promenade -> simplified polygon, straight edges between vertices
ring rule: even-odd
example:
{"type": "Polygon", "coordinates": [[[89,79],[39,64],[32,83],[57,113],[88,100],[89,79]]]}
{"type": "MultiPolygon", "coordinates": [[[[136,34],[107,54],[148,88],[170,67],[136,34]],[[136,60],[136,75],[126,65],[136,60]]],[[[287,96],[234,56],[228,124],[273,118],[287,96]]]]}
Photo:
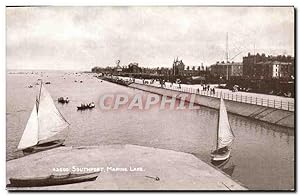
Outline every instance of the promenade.
{"type": "MultiPolygon", "coordinates": [[[[245,100],[241,96],[241,100],[233,98],[238,98],[238,96],[234,97],[233,95],[231,96],[222,93],[222,95],[225,100],[226,107],[228,112],[234,114],[261,121],[290,128],[294,128],[295,124],[294,117],[294,113],[295,112],[275,107],[268,102],[266,102],[270,104],[264,105],[263,98],[261,104],[257,103],[251,103],[247,101],[251,100],[248,96],[245,100]]],[[[194,90],[182,87],[180,88],[172,87],[176,89],[164,88],[145,84],[133,83],[129,85],[130,87],[148,92],[166,96],[171,97],[178,97],[184,95],[188,97],[189,95],[194,94],[195,96],[194,103],[203,106],[219,110],[220,99],[221,93],[216,92],[215,94],[205,94],[209,92],[203,92],[198,93],[194,88],[194,90]]],[[[274,100],[273,104],[276,103],[274,100]]]]}
{"type": "MultiPolygon", "coordinates": [[[[294,98],[290,98],[286,97],[271,95],[255,93],[245,92],[233,92],[228,89],[223,89],[215,88],[219,85],[215,84],[211,84],[210,87],[215,89],[215,94],[210,91],[203,90],[203,87],[199,84],[200,85],[195,85],[181,84],[179,88],[179,84],[172,84],[166,81],[164,88],[172,90],[180,91],[181,92],[192,93],[211,97],[220,98],[222,93],[223,99],[232,101],[245,103],[279,109],[290,111],[294,111],[295,109],[294,98]]],[[[154,81],[151,85],[151,80],[144,80],[148,85],[162,88],[158,81],[154,81]]],[[[135,83],[142,84],[144,82],[140,79],[135,79],[135,83]]],[[[119,77],[127,80],[130,78],[123,77],[119,77]]]]}

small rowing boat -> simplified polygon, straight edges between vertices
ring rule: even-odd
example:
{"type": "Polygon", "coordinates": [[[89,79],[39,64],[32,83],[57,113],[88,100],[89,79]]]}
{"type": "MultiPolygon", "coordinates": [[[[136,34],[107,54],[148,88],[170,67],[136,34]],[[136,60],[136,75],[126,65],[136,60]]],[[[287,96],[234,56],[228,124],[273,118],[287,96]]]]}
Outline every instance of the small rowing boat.
{"type": "Polygon", "coordinates": [[[93,101],[92,103],[86,104],[82,104],[79,106],[77,106],[77,109],[80,110],[91,109],[95,107],[95,105],[93,101]]]}
{"type": "Polygon", "coordinates": [[[91,172],[93,173],[73,174],[71,173],[63,175],[51,175],[43,177],[33,177],[13,178],[9,178],[10,184],[7,186],[12,187],[35,187],[46,186],[61,185],[81,182],[90,181],[96,180],[100,172],[91,172]]]}
{"type": "Polygon", "coordinates": [[[59,97],[58,100],[58,102],[63,104],[68,103],[69,103],[69,101],[68,97],[64,98],[65,97],[59,97]]]}

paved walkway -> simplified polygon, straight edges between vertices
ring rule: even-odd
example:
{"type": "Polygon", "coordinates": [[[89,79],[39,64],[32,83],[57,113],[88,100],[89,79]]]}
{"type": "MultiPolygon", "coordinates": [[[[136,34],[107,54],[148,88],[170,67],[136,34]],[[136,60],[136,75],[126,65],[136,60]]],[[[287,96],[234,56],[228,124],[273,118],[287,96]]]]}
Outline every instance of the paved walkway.
{"type": "MultiPolygon", "coordinates": [[[[286,110],[290,111],[294,111],[294,98],[283,97],[281,96],[263,94],[246,92],[232,92],[231,90],[227,89],[222,89],[216,88],[219,85],[213,84],[209,86],[215,88],[216,93],[214,94],[209,91],[203,91],[203,87],[199,84],[200,85],[193,85],[181,84],[181,88],[179,88],[179,84],[175,84],[171,85],[171,83],[167,82],[164,88],[180,91],[200,94],[202,95],[216,97],[220,97],[222,93],[224,99],[252,104],[265,106],[267,107],[286,110]],[[199,89],[199,91],[196,90],[199,89]]],[[[152,80],[144,80],[147,81],[147,85],[155,86],[157,87],[161,87],[161,86],[158,81],[156,81],[152,84],[149,82],[152,80]]],[[[140,79],[135,79],[135,83],[143,84],[142,80],[140,79]]],[[[127,79],[129,79],[125,77],[121,78],[127,79]]]]}
{"type": "MultiPolygon", "coordinates": [[[[23,190],[245,190],[247,189],[234,181],[229,177],[213,167],[207,164],[190,154],[168,150],[132,145],[106,145],[108,146],[74,148],[70,147],[62,147],[34,154],[13,160],[7,162],[7,184],[10,177],[30,177],[45,176],[53,174],[52,168],[72,168],[73,166],[80,167],[103,167],[104,171],[100,173],[98,178],[94,181],[67,185],[43,187],[21,188],[23,190]],[[128,171],[112,171],[107,168],[127,168],[128,171]],[[129,171],[134,168],[142,168],[142,171],[129,171]],[[160,180],[154,180],[157,176],[160,180]]],[[[11,186],[8,190],[15,190],[11,186]]]]}

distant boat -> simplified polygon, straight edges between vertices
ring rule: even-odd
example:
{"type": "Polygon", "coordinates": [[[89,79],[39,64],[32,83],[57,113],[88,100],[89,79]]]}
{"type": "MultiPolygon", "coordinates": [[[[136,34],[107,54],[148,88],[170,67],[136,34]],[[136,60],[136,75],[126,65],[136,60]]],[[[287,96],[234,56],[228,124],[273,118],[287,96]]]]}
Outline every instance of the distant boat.
{"type": "Polygon", "coordinates": [[[22,136],[18,146],[18,150],[22,150],[24,154],[28,154],[50,149],[63,145],[65,139],[51,139],[51,138],[67,128],[70,125],[65,119],[56,107],[49,93],[44,86],[42,82],[41,82],[39,95],[36,99],[36,103],[34,104],[33,109],[22,136]]]}
{"type": "Polygon", "coordinates": [[[65,97],[59,97],[58,100],[59,103],[66,104],[64,103],[68,104],[69,102],[69,101],[68,97],[64,98],[65,97]]]}
{"type": "Polygon", "coordinates": [[[22,178],[10,178],[10,184],[7,186],[14,187],[32,187],[49,186],[76,183],[96,180],[100,172],[93,172],[93,173],[73,174],[70,173],[65,175],[51,175],[43,177],[22,178]]]}
{"type": "Polygon", "coordinates": [[[92,103],[86,104],[81,104],[81,106],[77,106],[77,109],[80,110],[91,109],[95,107],[95,105],[93,101],[92,103]]]}
{"type": "Polygon", "coordinates": [[[231,128],[230,124],[228,120],[228,117],[226,109],[225,104],[222,97],[221,96],[220,103],[218,120],[218,124],[216,142],[216,148],[211,154],[212,161],[223,161],[227,160],[230,156],[230,150],[231,152],[230,146],[231,146],[233,142],[235,137],[231,128]]]}

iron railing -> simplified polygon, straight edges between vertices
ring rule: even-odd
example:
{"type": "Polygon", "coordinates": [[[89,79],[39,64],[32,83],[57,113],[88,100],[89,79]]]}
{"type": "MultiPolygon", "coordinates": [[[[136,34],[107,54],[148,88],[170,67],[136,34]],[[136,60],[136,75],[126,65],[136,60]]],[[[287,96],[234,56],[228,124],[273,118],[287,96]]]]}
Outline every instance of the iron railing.
{"type": "MultiPolygon", "coordinates": [[[[294,103],[292,102],[280,100],[271,99],[267,98],[257,97],[244,95],[231,93],[222,92],[218,92],[208,91],[192,88],[187,87],[183,87],[179,88],[178,86],[164,86],[163,88],[171,90],[177,91],[194,94],[199,94],[199,95],[212,97],[219,98],[223,97],[224,100],[227,100],[239,102],[251,104],[268,107],[272,108],[285,110],[290,111],[294,111],[294,103]]],[[[143,85],[148,85],[153,86],[158,88],[162,88],[155,85],[149,83],[143,85]]],[[[135,83],[142,84],[144,83],[142,82],[138,82],[136,79],[135,83]]]]}

